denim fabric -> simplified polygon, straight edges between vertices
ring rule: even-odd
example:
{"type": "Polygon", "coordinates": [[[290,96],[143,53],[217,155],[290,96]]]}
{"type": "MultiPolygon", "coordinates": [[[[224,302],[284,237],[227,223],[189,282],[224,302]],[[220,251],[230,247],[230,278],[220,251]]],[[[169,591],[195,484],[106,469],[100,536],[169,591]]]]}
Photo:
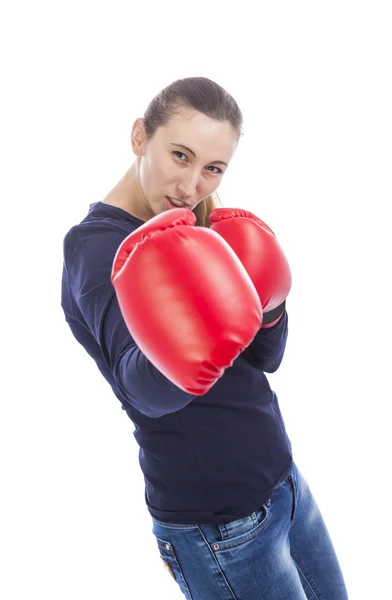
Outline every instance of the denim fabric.
{"type": "Polygon", "coordinates": [[[173,524],[160,521],[152,517],[154,534],[163,564],[178,584],[187,600],[343,600],[348,598],[343,576],[333,545],[319,509],[306,481],[294,462],[292,470],[287,479],[278,485],[269,501],[249,516],[224,524],[173,524]]]}

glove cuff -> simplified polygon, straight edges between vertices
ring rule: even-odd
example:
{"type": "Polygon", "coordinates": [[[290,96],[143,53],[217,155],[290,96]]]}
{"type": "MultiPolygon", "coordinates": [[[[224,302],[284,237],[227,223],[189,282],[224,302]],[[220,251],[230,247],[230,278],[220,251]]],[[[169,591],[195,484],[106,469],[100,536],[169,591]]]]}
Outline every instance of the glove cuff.
{"type": "Polygon", "coordinates": [[[286,307],[286,300],[284,300],[280,305],[271,311],[268,311],[263,313],[263,317],[262,328],[267,327],[265,326],[271,327],[276,323],[277,323],[280,318],[284,312],[286,307]]]}

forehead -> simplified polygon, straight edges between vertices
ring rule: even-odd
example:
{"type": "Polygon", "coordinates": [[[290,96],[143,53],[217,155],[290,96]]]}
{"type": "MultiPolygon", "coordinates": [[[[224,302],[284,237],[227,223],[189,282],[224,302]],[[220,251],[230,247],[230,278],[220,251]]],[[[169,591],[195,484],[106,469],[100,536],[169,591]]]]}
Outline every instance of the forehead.
{"type": "Polygon", "coordinates": [[[208,154],[210,161],[217,160],[223,160],[227,162],[231,157],[235,150],[238,140],[238,134],[228,121],[222,122],[211,118],[195,110],[188,109],[184,109],[181,113],[175,114],[161,130],[161,134],[165,142],[183,144],[189,147],[198,156],[206,157],[208,154]]]}

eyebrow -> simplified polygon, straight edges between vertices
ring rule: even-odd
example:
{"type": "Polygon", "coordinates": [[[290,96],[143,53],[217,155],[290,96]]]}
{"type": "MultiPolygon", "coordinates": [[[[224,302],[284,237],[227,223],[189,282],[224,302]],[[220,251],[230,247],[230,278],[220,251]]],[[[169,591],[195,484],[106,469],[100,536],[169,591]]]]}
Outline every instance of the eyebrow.
{"type": "MultiPolygon", "coordinates": [[[[180,147],[182,148],[191,154],[195,157],[197,157],[196,156],[195,152],[188,147],[182,144],[175,143],[171,143],[171,145],[180,147]]],[[[219,160],[209,161],[216,164],[222,164],[228,167],[228,165],[226,162],[219,160]]]]}

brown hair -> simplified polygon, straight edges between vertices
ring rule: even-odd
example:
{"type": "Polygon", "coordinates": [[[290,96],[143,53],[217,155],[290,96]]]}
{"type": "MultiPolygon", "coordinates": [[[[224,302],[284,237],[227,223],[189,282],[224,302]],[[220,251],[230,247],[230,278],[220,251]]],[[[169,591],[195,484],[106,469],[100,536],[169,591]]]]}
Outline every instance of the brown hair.
{"type": "MultiPolygon", "coordinates": [[[[155,96],[149,104],[144,115],[145,130],[149,139],[153,136],[157,128],[166,124],[174,114],[178,114],[184,107],[191,107],[211,118],[220,121],[228,121],[238,133],[239,138],[242,134],[243,117],[240,109],[233,97],[219,85],[208,78],[200,77],[191,77],[174,81],[155,96]]],[[[193,209],[197,219],[196,225],[210,227],[208,218],[213,209],[219,204],[219,198],[215,192],[203,200],[193,209]]]]}

